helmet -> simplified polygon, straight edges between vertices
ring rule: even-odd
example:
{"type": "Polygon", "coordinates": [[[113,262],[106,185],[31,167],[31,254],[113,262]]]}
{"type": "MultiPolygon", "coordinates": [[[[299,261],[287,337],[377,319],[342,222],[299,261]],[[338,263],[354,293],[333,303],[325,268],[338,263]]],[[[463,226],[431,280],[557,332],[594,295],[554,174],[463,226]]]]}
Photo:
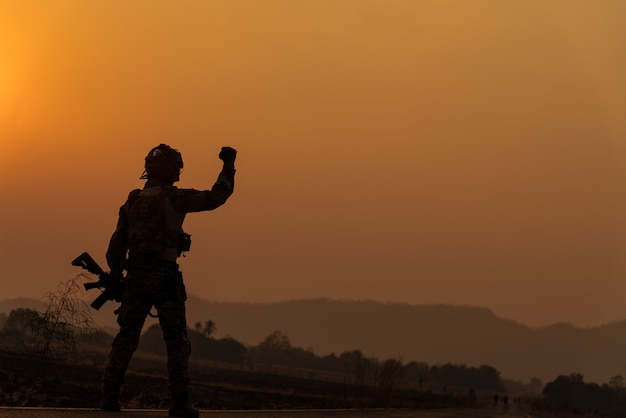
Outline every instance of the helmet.
{"type": "Polygon", "coordinates": [[[175,182],[179,180],[179,176],[182,170],[183,166],[182,156],[178,150],[174,149],[169,146],[161,143],[160,145],[150,150],[145,159],[145,170],[140,179],[156,179],[168,182],[175,182]]]}

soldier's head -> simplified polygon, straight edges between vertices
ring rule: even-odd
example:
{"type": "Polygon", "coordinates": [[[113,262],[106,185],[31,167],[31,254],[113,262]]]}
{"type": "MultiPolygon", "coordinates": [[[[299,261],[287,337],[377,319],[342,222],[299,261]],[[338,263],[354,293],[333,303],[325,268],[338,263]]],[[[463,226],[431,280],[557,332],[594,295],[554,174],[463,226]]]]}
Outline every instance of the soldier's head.
{"type": "Polygon", "coordinates": [[[149,151],[145,159],[145,170],[140,179],[154,179],[169,183],[173,183],[179,180],[179,177],[183,167],[182,155],[178,151],[165,144],[161,144],[149,151]]]}

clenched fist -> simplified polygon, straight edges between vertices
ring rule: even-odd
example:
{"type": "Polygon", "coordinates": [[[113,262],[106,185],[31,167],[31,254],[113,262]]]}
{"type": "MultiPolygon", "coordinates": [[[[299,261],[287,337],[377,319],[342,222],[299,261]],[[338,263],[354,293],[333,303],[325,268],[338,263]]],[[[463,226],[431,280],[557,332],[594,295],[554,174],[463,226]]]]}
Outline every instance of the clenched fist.
{"type": "Polygon", "coordinates": [[[227,147],[222,147],[220,152],[219,155],[219,159],[226,163],[235,161],[237,152],[234,148],[226,146],[227,147]]]}

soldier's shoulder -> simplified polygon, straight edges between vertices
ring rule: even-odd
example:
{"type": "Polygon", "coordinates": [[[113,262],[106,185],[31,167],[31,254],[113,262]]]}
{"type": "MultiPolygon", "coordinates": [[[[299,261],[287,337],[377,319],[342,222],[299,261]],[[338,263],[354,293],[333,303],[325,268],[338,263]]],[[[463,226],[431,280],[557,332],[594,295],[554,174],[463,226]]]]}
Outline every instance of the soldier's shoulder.
{"type": "Polygon", "coordinates": [[[135,197],[140,193],[142,189],[134,189],[129,192],[128,197],[129,200],[135,197]]]}
{"type": "Polygon", "coordinates": [[[134,189],[129,192],[127,199],[123,207],[128,207],[132,206],[132,205],[139,195],[139,194],[141,191],[141,189],[134,189]]]}

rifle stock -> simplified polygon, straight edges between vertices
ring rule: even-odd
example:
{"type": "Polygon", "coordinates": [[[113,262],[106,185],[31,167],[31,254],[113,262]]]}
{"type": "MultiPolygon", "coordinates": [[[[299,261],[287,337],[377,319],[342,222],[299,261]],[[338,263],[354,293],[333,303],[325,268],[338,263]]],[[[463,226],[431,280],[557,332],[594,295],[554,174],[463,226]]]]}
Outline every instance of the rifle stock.
{"type": "Polygon", "coordinates": [[[94,259],[90,256],[88,252],[84,252],[70,263],[75,266],[79,266],[84,269],[88,270],[90,273],[95,274],[99,276],[104,273],[104,272],[94,259]]]}

